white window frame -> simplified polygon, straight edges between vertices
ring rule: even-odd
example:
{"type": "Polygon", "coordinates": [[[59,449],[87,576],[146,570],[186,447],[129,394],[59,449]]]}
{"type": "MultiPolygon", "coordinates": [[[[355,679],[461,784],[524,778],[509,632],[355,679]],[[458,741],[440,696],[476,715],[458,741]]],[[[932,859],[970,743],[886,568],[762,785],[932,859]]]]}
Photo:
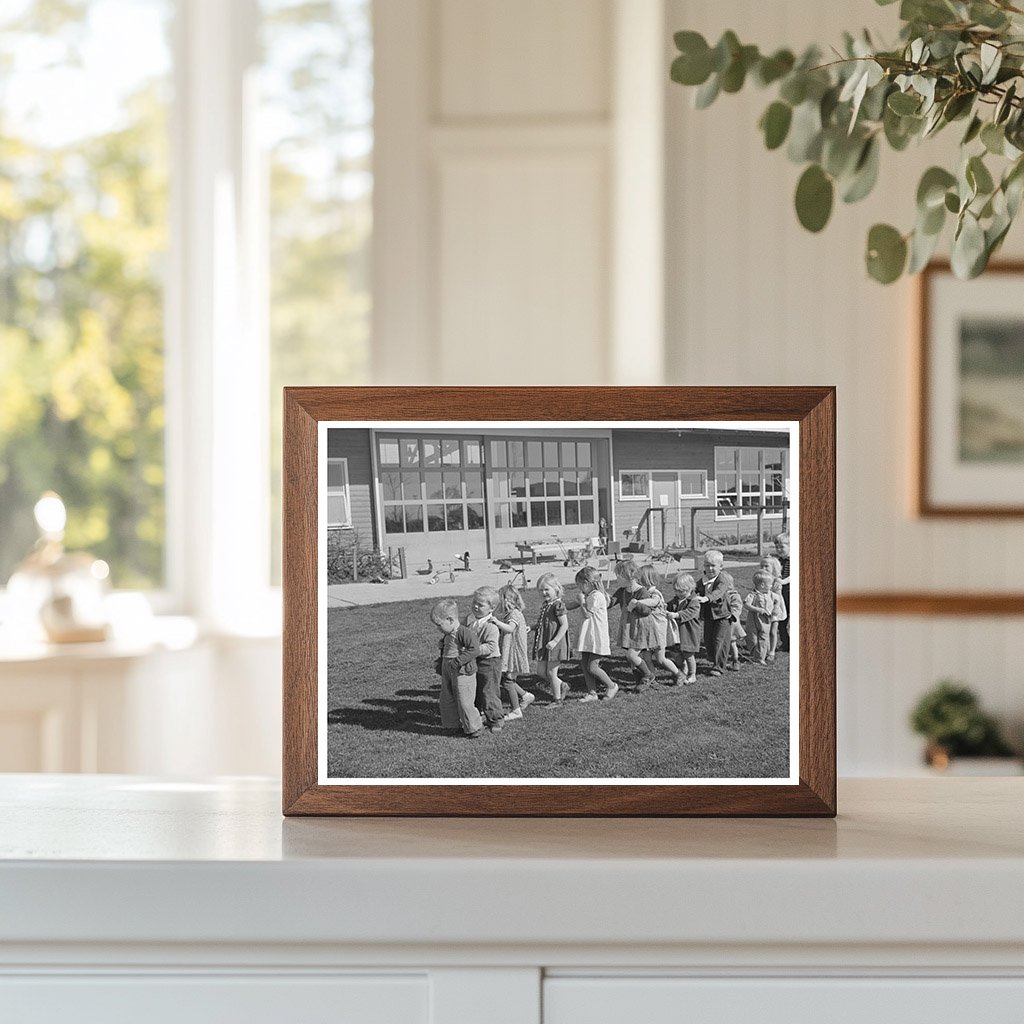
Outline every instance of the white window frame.
{"type": "Polygon", "coordinates": [[[708,496],[708,471],[701,469],[684,469],[677,471],[678,485],[678,493],[680,502],[698,500],[706,500],[708,496]],[[684,492],[682,488],[683,474],[699,474],[701,481],[701,489],[699,493],[684,492]]]}
{"type": "MultiPolygon", "coordinates": [[[[758,451],[758,471],[760,475],[760,505],[765,503],[765,491],[764,446],[738,445],[734,446],[716,446],[714,450],[715,470],[714,492],[715,522],[735,522],[739,520],[756,520],[757,513],[744,513],[742,509],[742,474],[754,471],[736,469],[727,471],[736,475],[736,514],[730,515],[722,514],[718,508],[719,501],[718,474],[718,458],[719,452],[729,451],[735,453],[746,451],[758,451]]],[[[789,449],[781,446],[784,468],[784,500],[788,500],[790,487],[789,472],[789,449]]],[[[763,519],[782,519],[784,514],[781,510],[777,512],[763,512],[763,519]]]]}
{"type": "Polygon", "coordinates": [[[665,474],[674,474],[676,478],[676,486],[677,502],[681,504],[686,501],[703,500],[708,499],[708,471],[701,469],[653,469],[647,470],[627,469],[618,471],[619,501],[644,501],[653,506],[653,477],[654,473],[665,474]],[[646,475],[648,479],[648,489],[646,495],[623,495],[622,490],[622,475],[646,475]],[[683,474],[700,474],[702,489],[699,494],[684,493],[682,487],[683,474]]]}
{"type": "Polygon", "coordinates": [[[329,509],[332,498],[342,497],[344,503],[344,510],[345,520],[341,522],[332,522],[328,519],[326,527],[337,529],[352,529],[350,480],[348,469],[348,457],[327,457],[328,479],[331,467],[341,466],[343,470],[344,482],[341,486],[327,486],[326,495],[329,509]]]}
{"type": "Polygon", "coordinates": [[[619,501],[643,501],[650,505],[653,499],[653,492],[652,488],[653,484],[652,470],[629,469],[625,470],[619,469],[618,475],[619,501]],[[623,493],[622,480],[624,475],[645,475],[647,478],[647,491],[644,495],[636,494],[627,495],[623,493]]]}

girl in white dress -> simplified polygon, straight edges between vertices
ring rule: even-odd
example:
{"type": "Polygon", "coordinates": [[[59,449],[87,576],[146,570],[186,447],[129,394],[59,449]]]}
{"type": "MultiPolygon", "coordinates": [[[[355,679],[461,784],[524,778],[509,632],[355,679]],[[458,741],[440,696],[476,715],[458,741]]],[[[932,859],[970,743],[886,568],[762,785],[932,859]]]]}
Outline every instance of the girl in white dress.
{"type": "Polygon", "coordinates": [[[601,658],[611,654],[607,611],[609,602],[598,570],[589,566],[580,570],[575,577],[581,596],[580,604],[583,614],[578,646],[587,693],[579,700],[584,703],[598,700],[597,683],[601,683],[604,688],[603,700],[612,700],[618,691],[618,687],[601,667],[601,658]]]}

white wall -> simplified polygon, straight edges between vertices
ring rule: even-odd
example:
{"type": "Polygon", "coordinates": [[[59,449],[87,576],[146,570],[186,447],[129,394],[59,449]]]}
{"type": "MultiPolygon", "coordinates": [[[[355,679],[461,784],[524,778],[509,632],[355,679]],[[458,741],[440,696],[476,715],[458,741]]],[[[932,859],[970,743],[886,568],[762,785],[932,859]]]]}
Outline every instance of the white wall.
{"type": "MultiPolygon", "coordinates": [[[[838,388],[838,562],[840,590],[1020,591],[1024,549],[1024,525],[1019,521],[921,521],[909,512],[911,380],[910,368],[914,321],[913,282],[883,288],[866,278],[862,257],[867,229],[877,220],[910,229],[918,177],[927,165],[945,159],[956,132],[899,155],[886,150],[878,192],[854,207],[838,204],[831,223],[818,237],[805,232],[796,221],[791,198],[800,170],[780,152],[765,152],[756,123],[771,94],[751,88],[736,96],[721,96],[708,111],[692,110],[692,91],[667,85],[666,208],[667,380],[687,384],[835,384],[838,388]]],[[[839,718],[840,772],[847,774],[895,774],[914,768],[921,746],[906,727],[907,712],[921,692],[944,674],[961,678],[977,689],[990,709],[1007,716],[1016,732],[1024,731],[1024,622],[1018,619],[839,618],[839,718]]],[[[867,0],[777,0],[769,5],[742,0],[668,0],[668,29],[694,28],[715,41],[726,27],[763,48],[837,42],[843,28],[882,27],[876,39],[895,38],[896,8],[880,9],[867,0]]],[[[1019,228],[1007,239],[1006,256],[1024,251],[1019,228]]]]}

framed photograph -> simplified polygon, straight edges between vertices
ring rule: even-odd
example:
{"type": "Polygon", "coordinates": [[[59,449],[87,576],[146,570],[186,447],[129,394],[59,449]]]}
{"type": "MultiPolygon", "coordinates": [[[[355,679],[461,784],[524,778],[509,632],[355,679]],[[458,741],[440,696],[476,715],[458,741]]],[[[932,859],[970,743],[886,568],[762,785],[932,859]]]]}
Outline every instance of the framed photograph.
{"type": "Polygon", "coordinates": [[[288,388],[284,400],[284,814],[293,815],[661,816],[718,815],[835,815],[835,389],[759,388],[288,388]]]}
{"type": "Polygon", "coordinates": [[[1024,516],[1024,304],[1020,301],[1024,282],[1024,263],[991,264],[982,277],[968,281],[957,280],[946,263],[934,263],[921,274],[919,304],[919,403],[917,457],[917,512],[922,516],[1024,516]]]}

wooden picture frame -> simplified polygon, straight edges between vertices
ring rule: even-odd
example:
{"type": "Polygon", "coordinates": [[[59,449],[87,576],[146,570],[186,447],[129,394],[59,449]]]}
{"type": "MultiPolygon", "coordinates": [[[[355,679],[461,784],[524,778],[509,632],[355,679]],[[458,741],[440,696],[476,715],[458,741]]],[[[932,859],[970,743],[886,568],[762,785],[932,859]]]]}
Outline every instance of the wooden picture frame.
{"type": "MultiPolygon", "coordinates": [[[[982,277],[969,281],[956,280],[947,261],[934,261],[919,275],[917,296],[918,318],[915,371],[917,395],[913,509],[921,518],[1000,518],[1024,516],[1024,442],[1018,439],[1013,460],[1001,462],[986,455],[986,446],[998,443],[1000,409],[998,391],[992,391],[994,406],[981,408],[966,389],[968,383],[982,396],[986,395],[984,379],[966,380],[962,352],[971,323],[1006,320],[1024,337],[1024,314],[1020,313],[1019,293],[1024,281],[1024,262],[1003,261],[991,263],[982,277]]],[[[1024,392],[1024,380],[1012,379],[1005,385],[1024,392]]]]}
{"type": "MultiPolygon", "coordinates": [[[[284,605],[283,716],[283,812],[287,815],[418,816],[832,816],[836,814],[835,631],[835,389],[830,387],[707,387],[585,388],[310,387],[284,389],[283,601],[284,605]],[[325,512],[320,506],[328,430],[372,423],[380,431],[392,424],[430,425],[435,422],[456,425],[524,424],[522,429],[553,430],[568,425],[668,431],[682,424],[698,432],[722,423],[790,431],[799,472],[787,498],[798,497],[799,517],[793,502],[794,596],[799,586],[793,682],[790,686],[789,776],[783,781],[751,779],[710,784],[661,779],[515,780],[517,784],[493,784],[487,779],[426,780],[429,784],[323,777],[318,737],[326,716],[319,690],[322,620],[320,559],[325,512]]],[[[344,517],[340,503],[331,517],[344,517]]]]}

